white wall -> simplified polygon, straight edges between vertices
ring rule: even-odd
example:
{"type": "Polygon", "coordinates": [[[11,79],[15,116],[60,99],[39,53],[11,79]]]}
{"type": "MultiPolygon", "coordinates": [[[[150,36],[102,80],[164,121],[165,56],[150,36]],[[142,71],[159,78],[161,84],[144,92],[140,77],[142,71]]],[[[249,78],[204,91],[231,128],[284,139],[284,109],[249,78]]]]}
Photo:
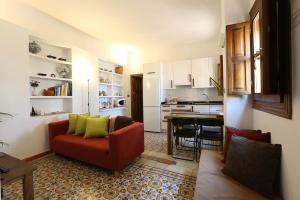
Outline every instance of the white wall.
{"type": "Polygon", "coordinates": [[[49,150],[47,125],[49,122],[67,118],[67,115],[36,117],[35,118],[29,117],[30,109],[29,95],[28,62],[28,35],[31,34],[49,41],[72,48],[73,74],[73,112],[78,113],[87,112],[87,80],[82,80],[82,71],[87,69],[94,72],[91,78],[91,99],[90,103],[92,114],[96,114],[98,109],[97,74],[97,58],[101,58],[104,60],[112,60],[112,49],[110,45],[89,36],[36,10],[17,0],[0,0],[0,33],[1,51],[0,84],[1,98],[0,111],[12,113],[16,116],[0,124],[0,139],[10,144],[5,151],[19,158],[26,158],[49,150]],[[8,40],[2,39],[7,37],[8,40]]]}
{"type": "MultiPolygon", "coordinates": [[[[285,119],[280,117],[256,110],[254,110],[253,117],[253,127],[256,129],[261,129],[272,133],[272,143],[277,143],[282,145],[282,190],[283,195],[285,200],[296,200],[300,199],[300,173],[298,173],[300,166],[299,154],[300,150],[300,144],[299,146],[300,136],[299,132],[300,126],[300,59],[299,55],[300,49],[300,26],[298,22],[298,25],[293,28],[293,97],[293,113],[292,120],[285,119]]],[[[293,3],[298,3],[293,6],[293,10],[298,10],[299,13],[300,4],[298,0],[293,3]]],[[[299,19],[296,21],[300,22],[299,19]]],[[[298,19],[300,16],[298,15],[298,19]]]]}
{"type": "MultiPolygon", "coordinates": [[[[229,126],[240,128],[247,128],[247,129],[252,127],[252,114],[253,112],[251,106],[251,96],[245,96],[225,96],[224,100],[225,114],[225,124],[229,126]]],[[[243,22],[249,20],[249,12],[251,8],[253,0],[222,0],[223,9],[224,11],[223,16],[224,20],[224,24],[227,25],[243,22]]],[[[223,53],[224,57],[224,81],[227,87],[226,63],[226,53],[225,49],[223,53]]],[[[225,26],[224,31],[225,34],[225,26]]]]}

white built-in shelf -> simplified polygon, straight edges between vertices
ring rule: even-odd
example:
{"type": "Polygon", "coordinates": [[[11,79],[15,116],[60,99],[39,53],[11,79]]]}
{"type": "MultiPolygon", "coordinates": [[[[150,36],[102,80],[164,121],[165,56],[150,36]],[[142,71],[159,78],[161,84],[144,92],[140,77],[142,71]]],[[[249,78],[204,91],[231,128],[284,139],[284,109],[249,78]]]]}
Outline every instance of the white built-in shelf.
{"type": "Polygon", "coordinates": [[[99,98],[125,98],[122,96],[99,96],[99,98]]]}
{"type": "Polygon", "coordinates": [[[56,81],[61,81],[72,82],[72,79],[63,78],[59,78],[46,76],[32,75],[31,74],[30,78],[37,79],[51,80],[56,81]]]}
{"type": "Polygon", "coordinates": [[[99,110],[100,112],[104,111],[108,111],[117,110],[125,109],[127,107],[114,107],[112,108],[100,108],[99,110]]]}
{"type": "Polygon", "coordinates": [[[57,59],[48,58],[48,57],[36,54],[30,53],[29,54],[30,56],[41,59],[56,63],[61,64],[71,65],[73,63],[65,61],[61,61],[57,59]]]}
{"type": "Polygon", "coordinates": [[[53,112],[51,113],[45,113],[44,115],[40,115],[32,116],[30,117],[41,117],[50,116],[64,114],[68,114],[71,112],[53,112]]]}
{"type": "Polygon", "coordinates": [[[121,87],[123,86],[119,84],[107,83],[99,83],[99,85],[113,86],[117,87],[121,87]]]}
{"type": "Polygon", "coordinates": [[[123,74],[119,74],[114,72],[104,71],[105,70],[100,70],[98,71],[102,73],[111,74],[117,76],[122,77],[123,74]]]}
{"type": "Polygon", "coordinates": [[[70,99],[73,97],[71,96],[30,96],[30,99],[70,99]]]}
{"type": "Polygon", "coordinates": [[[110,83],[99,83],[99,85],[103,85],[112,86],[114,84],[110,83]]]}

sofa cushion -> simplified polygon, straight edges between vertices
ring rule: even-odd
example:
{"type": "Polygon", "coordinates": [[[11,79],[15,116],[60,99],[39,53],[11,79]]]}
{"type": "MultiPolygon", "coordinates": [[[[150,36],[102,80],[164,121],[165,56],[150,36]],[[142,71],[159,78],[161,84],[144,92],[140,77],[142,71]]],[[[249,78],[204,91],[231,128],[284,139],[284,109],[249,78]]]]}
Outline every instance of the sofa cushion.
{"type": "Polygon", "coordinates": [[[223,172],[227,175],[233,178],[243,184],[263,195],[267,197],[272,197],[274,187],[280,161],[281,157],[281,145],[277,144],[274,145],[262,142],[258,142],[241,137],[233,136],[231,142],[228,153],[228,157],[223,172]]]}
{"type": "Polygon", "coordinates": [[[88,116],[82,115],[78,115],[76,126],[75,133],[74,135],[84,135],[86,128],[86,123],[88,116]]]}
{"type": "Polygon", "coordinates": [[[109,124],[109,134],[113,132],[115,129],[115,123],[116,117],[112,117],[111,119],[110,117],[109,124]]]}
{"type": "Polygon", "coordinates": [[[75,131],[77,122],[78,116],[77,114],[69,114],[69,125],[67,133],[74,133],[75,131]]]}
{"type": "Polygon", "coordinates": [[[84,137],[85,139],[89,138],[100,137],[106,137],[108,134],[108,130],[109,116],[104,116],[106,117],[92,118],[88,118],[87,120],[86,129],[84,137]]]}
{"type": "Polygon", "coordinates": [[[67,134],[63,134],[55,137],[54,140],[55,145],[58,146],[62,147],[65,149],[81,149],[81,151],[86,151],[86,149],[89,149],[95,151],[108,153],[109,151],[109,142],[107,138],[97,138],[85,139],[80,136],[71,135],[67,134]]]}
{"type": "Polygon", "coordinates": [[[231,137],[234,135],[257,141],[265,142],[270,143],[271,139],[271,134],[269,133],[262,134],[261,131],[262,130],[242,130],[230,127],[226,127],[226,135],[224,149],[224,157],[223,162],[226,162],[228,150],[231,142],[231,137]]]}
{"type": "Polygon", "coordinates": [[[125,127],[130,125],[134,123],[133,122],[132,118],[124,116],[117,116],[115,120],[115,125],[114,130],[118,130],[125,127]]]}

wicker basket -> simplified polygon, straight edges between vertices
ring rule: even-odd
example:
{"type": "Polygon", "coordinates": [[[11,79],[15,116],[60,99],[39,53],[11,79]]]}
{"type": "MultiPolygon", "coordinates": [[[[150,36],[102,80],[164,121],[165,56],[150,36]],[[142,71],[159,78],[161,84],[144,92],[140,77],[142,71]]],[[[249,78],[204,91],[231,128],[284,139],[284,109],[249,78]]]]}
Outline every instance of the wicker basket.
{"type": "Polygon", "coordinates": [[[123,74],[123,67],[121,66],[119,66],[115,68],[115,73],[119,74],[123,74]]]}

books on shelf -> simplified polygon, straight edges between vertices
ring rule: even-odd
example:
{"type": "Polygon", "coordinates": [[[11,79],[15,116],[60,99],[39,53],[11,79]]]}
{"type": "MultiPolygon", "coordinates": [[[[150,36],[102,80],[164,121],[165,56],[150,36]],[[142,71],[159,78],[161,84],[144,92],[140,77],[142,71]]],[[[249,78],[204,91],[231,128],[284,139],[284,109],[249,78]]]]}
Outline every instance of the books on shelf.
{"type": "Polygon", "coordinates": [[[54,88],[54,92],[55,96],[72,96],[72,83],[67,82],[59,86],[55,86],[54,88]]]}

